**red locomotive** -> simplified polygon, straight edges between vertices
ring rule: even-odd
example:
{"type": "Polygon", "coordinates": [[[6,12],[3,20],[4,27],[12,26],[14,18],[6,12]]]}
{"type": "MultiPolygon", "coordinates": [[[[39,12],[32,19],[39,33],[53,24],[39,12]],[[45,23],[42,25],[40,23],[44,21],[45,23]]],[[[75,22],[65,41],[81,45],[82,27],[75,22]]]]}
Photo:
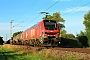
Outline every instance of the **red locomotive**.
{"type": "Polygon", "coordinates": [[[35,25],[31,27],[22,33],[17,35],[18,36],[13,37],[13,41],[12,39],[11,43],[16,44],[27,44],[35,46],[35,45],[42,46],[57,46],[60,42],[59,36],[60,34],[59,35],[60,31],[59,27],[56,21],[52,20],[42,20],[42,21],[35,25]]]}

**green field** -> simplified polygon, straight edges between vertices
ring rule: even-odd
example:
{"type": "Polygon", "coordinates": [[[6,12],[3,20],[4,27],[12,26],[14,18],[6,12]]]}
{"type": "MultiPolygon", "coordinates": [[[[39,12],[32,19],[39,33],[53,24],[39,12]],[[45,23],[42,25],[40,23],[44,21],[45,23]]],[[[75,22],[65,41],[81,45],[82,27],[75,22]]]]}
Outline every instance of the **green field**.
{"type": "Polygon", "coordinates": [[[24,53],[20,53],[17,51],[19,51],[19,49],[15,49],[11,51],[5,48],[2,48],[2,46],[0,46],[0,60],[78,60],[78,59],[70,57],[67,57],[64,59],[53,57],[51,55],[47,55],[47,57],[45,53],[38,54],[24,53]],[[17,52],[18,52],[17,54],[16,52],[17,52]]]}
{"type": "MultiPolygon", "coordinates": [[[[40,53],[39,55],[37,54],[33,55],[35,54],[31,54],[21,53],[23,54],[19,53],[15,53],[18,51],[15,50],[11,51],[7,49],[0,47],[0,60],[57,60],[57,58],[48,57],[50,58],[48,58],[40,56],[40,53]]],[[[17,50],[19,50],[18,48],[17,50]]],[[[59,59],[58,58],[58,60],[59,60],[59,59]]]]}

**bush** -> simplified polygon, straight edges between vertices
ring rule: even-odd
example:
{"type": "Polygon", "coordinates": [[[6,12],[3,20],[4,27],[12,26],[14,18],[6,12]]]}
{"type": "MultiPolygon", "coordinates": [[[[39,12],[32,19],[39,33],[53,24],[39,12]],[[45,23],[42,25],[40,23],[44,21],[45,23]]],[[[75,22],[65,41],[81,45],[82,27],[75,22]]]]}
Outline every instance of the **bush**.
{"type": "Polygon", "coordinates": [[[77,38],[82,45],[84,47],[88,47],[89,46],[88,43],[88,38],[85,36],[78,36],[77,38]]]}
{"type": "Polygon", "coordinates": [[[60,46],[63,47],[68,47],[73,48],[78,47],[82,47],[81,43],[77,40],[73,34],[64,34],[64,36],[63,34],[61,38],[61,42],[60,46]]]}
{"type": "Polygon", "coordinates": [[[0,45],[3,45],[4,42],[2,38],[4,37],[0,37],[0,45]]]}

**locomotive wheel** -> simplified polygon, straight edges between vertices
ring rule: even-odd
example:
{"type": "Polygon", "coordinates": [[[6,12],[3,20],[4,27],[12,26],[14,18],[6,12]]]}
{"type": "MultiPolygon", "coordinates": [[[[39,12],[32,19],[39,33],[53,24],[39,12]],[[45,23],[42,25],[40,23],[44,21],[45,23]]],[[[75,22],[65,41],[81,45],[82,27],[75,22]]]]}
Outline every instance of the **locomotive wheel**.
{"type": "Polygon", "coordinates": [[[33,47],[37,47],[35,46],[40,47],[42,46],[42,45],[38,39],[36,40],[34,40],[33,47]]]}
{"type": "Polygon", "coordinates": [[[39,46],[39,40],[37,38],[36,43],[36,45],[39,46]]]}

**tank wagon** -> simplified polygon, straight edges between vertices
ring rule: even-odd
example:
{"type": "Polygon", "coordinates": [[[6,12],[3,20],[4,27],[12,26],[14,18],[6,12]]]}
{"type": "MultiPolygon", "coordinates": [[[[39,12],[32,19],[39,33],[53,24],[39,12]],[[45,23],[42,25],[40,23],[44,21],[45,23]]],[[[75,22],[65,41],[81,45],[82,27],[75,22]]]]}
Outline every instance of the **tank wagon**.
{"type": "Polygon", "coordinates": [[[23,42],[23,32],[19,34],[14,37],[10,40],[10,44],[17,44],[15,45],[20,44],[20,46],[23,42]]]}
{"type": "Polygon", "coordinates": [[[60,33],[60,29],[56,21],[52,20],[43,20],[41,21],[37,24],[36,24],[23,32],[22,33],[17,35],[18,36],[13,37],[13,39],[11,41],[12,44],[22,44],[26,45],[29,44],[27,45],[40,46],[56,46],[61,43],[59,42],[61,41],[59,37],[60,33]]]}

